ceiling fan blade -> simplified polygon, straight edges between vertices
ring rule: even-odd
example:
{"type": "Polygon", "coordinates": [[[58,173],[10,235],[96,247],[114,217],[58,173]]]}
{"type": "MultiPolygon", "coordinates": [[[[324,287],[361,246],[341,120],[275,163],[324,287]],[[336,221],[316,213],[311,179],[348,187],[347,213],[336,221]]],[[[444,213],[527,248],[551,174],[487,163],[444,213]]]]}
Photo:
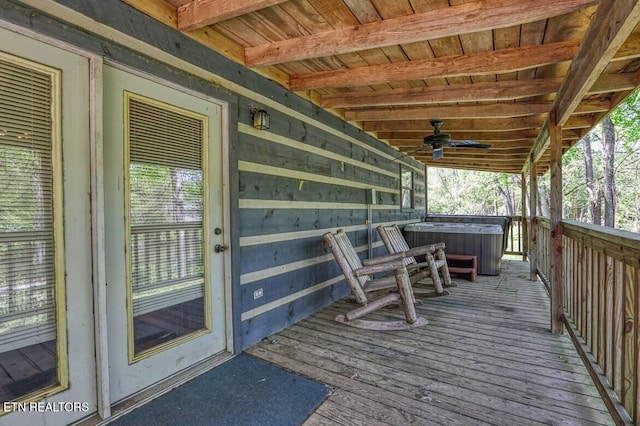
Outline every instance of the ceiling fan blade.
{"type": "Polygon", "coordinates": [[[414,150],[404,154],[400,156],[393,159],[393,161],[399,160],[400,159],[414,154],[427,148],[425,147],[427,146],[423,145],[414,150]]]}
{"type": "Polygon", "coordinates": [[[493,145],[487,144],[482,144],[476,141],[470,140],[449,140],[451,141],[447,142],[447,146],[451,147],[464,148],[489,148],[493,145]]]}

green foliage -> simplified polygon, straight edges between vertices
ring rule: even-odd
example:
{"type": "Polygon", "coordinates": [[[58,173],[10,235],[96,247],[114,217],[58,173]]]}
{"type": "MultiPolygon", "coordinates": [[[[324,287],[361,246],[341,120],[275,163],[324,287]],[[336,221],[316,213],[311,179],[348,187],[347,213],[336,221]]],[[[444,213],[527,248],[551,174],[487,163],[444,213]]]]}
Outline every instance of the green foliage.
{"type": "Polygon", "coordinates": [[[521,191],[514,175],[501,173],[479,172],[466,170],[444,169],[428,167],[428,203],[429,213],[448,214],[506,215],[507,211],[505,199],[501,192],[501,188],[507,190],[514,196],[513,203],[517,213],[521,205],[520,198],[521,191]]]}
{"type": "MultiPolygon", "coordinates": [[[[428,213],[459,214],[478,214],[501,215],[507,214],[507,196],[511,197],[515,214],[521,214],[521,195],[520,176],[503,174],[437,168],[429,167],[428,172],[428,213]]],[[[637,90],[610,114],[616,129],[617,142],[614,160],[616,195],[616,228],[640,232],[640,147],[640,90],[637,90]]],[[[589,216],[589,195],[587,189],[585,171],[584,149],[583,142],[578,142],[563,155],[563,217],[586,222],[589,216]]],[[[602,126],[598,125],[592,131],[592,157],[596,184],[602,189],[604,169],[602,139],[602,126]]],[[[538,178],[539,208],[543,216],[548,216],[549,173],[538,178]]]]}

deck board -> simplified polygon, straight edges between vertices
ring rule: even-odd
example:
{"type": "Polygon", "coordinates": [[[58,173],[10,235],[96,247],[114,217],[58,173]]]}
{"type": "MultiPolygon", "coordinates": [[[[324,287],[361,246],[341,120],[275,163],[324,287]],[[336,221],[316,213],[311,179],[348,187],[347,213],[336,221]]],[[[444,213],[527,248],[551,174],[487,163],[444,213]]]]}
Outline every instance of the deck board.
{"type": "MultiPolygon", "coordinates": [[[[403,331],[375,331],[355,329],[333,321],[334,316],[354,307],[343,301],[326,308],[252,347],[247,352],[281,367],[334,387],[334,392],[307,421],[307,425],[396,424],[472,425],[484,424],[503,425],[609,425],[614,423],[567,335],[558,336],[549,333],[549,300],[542,285],[528,280],[528,263],[506,260],[500,277],[479,276],[475,283],[459,279],[459,286],[451,289],[451,296],[426,300],[416,309],[431,322],[425,327],[403,331]]],[[[371,319],[402,318],[399,309],[385,309],[371,315],[371,319]]]]}

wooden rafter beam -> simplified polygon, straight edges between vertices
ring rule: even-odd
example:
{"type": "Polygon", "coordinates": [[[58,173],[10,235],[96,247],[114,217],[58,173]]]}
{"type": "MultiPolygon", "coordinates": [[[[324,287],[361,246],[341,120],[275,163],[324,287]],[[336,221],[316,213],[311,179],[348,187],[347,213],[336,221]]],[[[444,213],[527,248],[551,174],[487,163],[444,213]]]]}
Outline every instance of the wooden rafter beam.
{"type": "Polygon", "coordinates": [[[518,71],[566,61],[573,59],[578,49],[579,41],[572,40],[541,45],[502,49],[488,52],[480,52],[436,58],[376,65],[340,70],[335,70],[293,75],[290,81],[290,89],[295,90],[303,90],[332,87],[340,87],[382,84],[399,81],[416,80],[439,77],[452,77],[476,75],[490,75],[518,71]]]}
{"type": "MultiPolygon", "coordinates": [[[[483,141],[491,144],[493,146],[487,150],[490,152],[505,151],[516,149],[526,148],[528,152],[533,145],[535,139],[525,139],[527,140],[505,141],[483,141]]],[[[416,148],[423,145],[423,139],[417,139],[409,140],[405,139],[389,139],[388,142],[392,146],[404,149],[412,147],[416,148]]]]}
{"type": "MultiPolygon", "coordinates": [[[[500,158],[469,156],[459,155],[455,155],[449,151],[444,151],[444,158],[464,164],[466,162],[473,162],[477,164],[481,162],[487,165],[496,166],[511,167],[515,163],[522,163],[526,158],[526,154],[517,155],[507,158],[500,158]]],[[[416,156],[421,160],[428,160],[430,152],[425,155],[416,156]]],[[[441,160],[433,160],[432,155],[431,154],[431,160],[437,162],[441,160]]]]}
{"type": "Polygon", "coordinates": [[[388,108],[353,110],[349,110],[345,111],[345,119],[348,121],[375,121],[428,119],[432,118],[451,119],[467,118],[471,119],[488,118],[510,118],[523,116],[536,115],[547,113],[551,106],[551,102],[520,102],[518,103],[495,103],[479,105],[437,106],[402,108],[392,109],[388,108]]]}
{"type": "MultiPolygon", "coordinates": [[[[515,131],[519,130],[540,128],[544,122],[544,115],[531,116],[497,119],[456,119],[446,120],[443,125],[442,131],[446,132],[457,131],[483,132],[502,131],[515,131]]],[[[367,121],[363,123],[363,131],[422,131],[427,132],[433,130],[430,120],[396,120],[394,121],[367,121]]]]}
{"type": "Polygon", "coordinates": [[[537,0],[533,2],[525,2],[501,0],[482,0],[400,17],[358,25],[338,30],[289,39],[259,46],[249,47],[245,50],[247,66],[268,65],[334,55],[380,47],[409,43],[507,27],[545,19],[574,11],[598,3],[594,0],[537,0]]]}
{"type": "Polygon", "coordinates": [[[626,60],[635,58],[640,57],[640,32],[637,32],[630,35],[619,49],[614,56],[613,61],[621,60],[626,60]]]}
{"type": "MultiPolygon", "coordinates": [[[[527,129],[523,130],[508,132],[485,132],[481,133],[475,132],[456,132],[442,131],[450,135],[453,140],[473,140],[492,141],[496,140],[509,141],[524,139],[534,139],[538,136],[538,131],[534,129],[527,129]]],[[[378,138],[383,139],[422,139],[426,136],[432,134],[431,132],[378,132],[378,138]]]]}
{"type": "Polygon", "coordinates": [[[571,117],[567,122],[563,128],[566,129],[582,129],[586,128],[589,129],[594,126],[596,122],[592,115],[581,114],[583,115],[575,115],[571,117]]]}
{"type": "Polygon", "coordinates": [[[640,3],[636,0],[616,0],[614,7],[603,5],[598,7],[582,40],[581,46],[569,70],[570,77],[565,80],[558,93],[552,110],[556,112],[556,123],[561,126],[566,122],[617,52],[640,21],[640,3]]]}
{"type": "Polygon", "coordinates": [[[634,90],[640,81],[637,73],[633,72],[634,73],[627,73],[607,74],[601,75],[589,89],[586,94],[588,95],[615,92],[627,90],[634,90]]]}
{"type": "Polygon", "coordinates": [[[226,0],[194,0],[178,8],[178,21],[177,26],[180,31],[188,31],[206,26],[275,5],[283,2],[287,0],[236,0],[232,1],[226,0]]]}
{"type": "Polygon", "coordinates": [[[485,102],[517,99],[554,93],[558,90],[562,82],[561,78],[514,80],[507,81],[487,82],[418,88],[405,88],[388,90],[355,92],[324,96],[322,97],[321,106],[340,108],[388,105],[405,105],[462,102],[485,102]]]}
{"type": "MultiPolygon", "coordinates": [[[[361,91],[331,95],[326,95],[321,98],[320,105],[327,108],[344,108],[389,105],[408,105],[465,102],[486,102],[518,99],[553,93],[557,92],[563,80],[562,78],[515,80],[492,82],[485,82],[470,84],[462,84],[416,88],[403,88],[387,90],[369,91],[361,91]]],[[[588,92],[588,95],[635,89],[640,81],[637,73],[618,73],[603,75],[598,78],[588,92]]]]}
{"type": "Polygon", "coordinates": [[[416,159],[431,167],[455,168],[460,169],[499,172],[516,173],[520,173],[520,169],[515,161],[511,161],[511,165],[507,164],[500,164],[490,161],[479,161],[453,160],[447,160],[446,152],[444,158],[434,160],[428,156],[418,156],[416,159]]]}
{"type": "MultiPolygon", "coordinates": [[[[633,0],[621,0],[616,2],[615,7],[598,7],[584,37],[579,51],[569,70],[570,79],[565,80],[556,97],[552,111],[555,111],[556,123],[561,126],[568,122],[572,114],[584,112],[580,108],[586,104],[582,99],[594,85],[607,65],[619,52],[633,31],[640,21],[640,2],[633,0]]],[[[531,158],[537,162],[548,149],[550,144],[550,137],[549,120],[547,120],[531,152],[531,158]]],[[[627,42],[626,49],[631,49],[630,45],[637,47],[636,42],[627,42]]],[[[609,100],[609,107],[603,112],[608,112],[612,105],[609,100]]],[[[623,52],[621,56],[630,55],[623,52]]]]}

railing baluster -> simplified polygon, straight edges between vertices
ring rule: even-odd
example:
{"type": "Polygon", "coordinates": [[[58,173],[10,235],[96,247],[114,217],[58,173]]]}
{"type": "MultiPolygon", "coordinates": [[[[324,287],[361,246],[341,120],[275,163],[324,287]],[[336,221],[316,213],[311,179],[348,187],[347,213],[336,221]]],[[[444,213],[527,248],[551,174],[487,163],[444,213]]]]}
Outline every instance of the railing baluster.
{"type": "Polygon", "coordinates": [[[622,361],[623,357],[623,334],[624,312],[624,292],[623,288],[624,282],[624,266],[621,261],[614,260],[614,302],[613,325],[614,341],[613,348],[614,352],[613,357],[613,388],[620,399],[622,399],[622,374],[623,365],[622,361]]]}
{"type": "Polygon", "coordinates": [[[592,251],[591,247],[585,247],[584,258],[585,270],[583,278],[586,294],[584,324],[584,329],[582,333],[585,339],[587,346],[591,347],[592,333],[591,334],[592,326],[592,319],[593,315],[592,308],[593,288],[591,279],[592,277],[592,251]]]}
{"type": "Polygon", "coordinates": [[[598,363],[604,372],[605,365],[606,353],[605,346],[606,348],[606,330],[607,326],[606,307],[606,291],[607,287],[606,282],[606,257],[603,253],[599,253],[598,262],[599,273],[598,278],[600,284],[599,293],[599,322],[598,355],[598,363]]]}
{"type": "Polygon", "coordinates": [[[614,332],[613,327],[614,293],[613,295],[614,286],[613,259],[607,255],[606,262],[606,276],[605,280],[606,286],[606,343],[605,348],[606,352],[605,357],[605,363],[604,367],[605,375],[609,381],[609,383],[613,383],[613,359],[614,343],[613,334],[614,332]]]}
{"type": "Polygon", "coordinates": [[[636,363],[635,362],[635,336],[637,332],[637,320],[636,313],[637,309],[636,302],[636,286],[638,283],[637,277],[638,273],[633,267],[626,265],[624,269],[623,295],[624,299],[624,331],[623,343],[624,347],[623,354],[623,363],[622,394],[621,401],[631,416],[634,417],[634,394],[635,388],[634,383],[636,363]]]}

